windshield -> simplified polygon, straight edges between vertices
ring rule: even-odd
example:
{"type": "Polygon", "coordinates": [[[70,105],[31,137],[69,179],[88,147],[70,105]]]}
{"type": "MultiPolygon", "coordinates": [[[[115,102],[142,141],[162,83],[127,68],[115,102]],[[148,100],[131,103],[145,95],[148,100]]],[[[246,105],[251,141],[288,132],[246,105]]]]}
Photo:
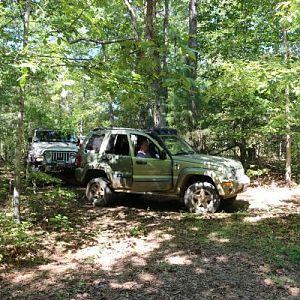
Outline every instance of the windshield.
{"type": "Polygon", "coordinates": [[[167,136],[160,136],[160,137],[164,142],[167,148],[173,156],[174,155],[183,155],[194,154],[195,152],[189,144],[179,137],[177,136],[169,135],[167,136]]]}
{"type": "Polygon", "coordinates": [[[45,130],[41,131],[36,131],[35,138],[34,136],[34,141],[39,142],[67,142],[76,143],[77,139],[75,135],[73,134],[63,134],[55,131],[49,130],[45,130]]]}

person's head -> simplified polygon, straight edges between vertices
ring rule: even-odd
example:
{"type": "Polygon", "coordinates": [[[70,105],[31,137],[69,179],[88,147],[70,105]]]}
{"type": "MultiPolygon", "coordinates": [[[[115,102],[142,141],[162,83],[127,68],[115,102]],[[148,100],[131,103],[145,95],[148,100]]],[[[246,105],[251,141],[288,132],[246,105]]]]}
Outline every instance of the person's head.
{"type": "Polygon", "coordinates": [[[140,146],[140,150],[146,153],[147,151],[148,153],[149,148],[149,144],[148,140],[144,139],[146,140],[142,140],[140,146]]]}

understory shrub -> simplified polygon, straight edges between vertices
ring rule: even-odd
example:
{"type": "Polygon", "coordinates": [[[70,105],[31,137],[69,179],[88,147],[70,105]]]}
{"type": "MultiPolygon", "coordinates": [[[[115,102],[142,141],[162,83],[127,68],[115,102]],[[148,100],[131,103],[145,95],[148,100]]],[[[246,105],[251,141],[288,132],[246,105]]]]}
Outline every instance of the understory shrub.
{"type": "Polygon", "coordinates": [[[4,261],[18,257],[18,259],[28,256],[33,255],[35,251],[35,244],[36,238],[34,234],[30,230],[32,224],[29,222],[22,222],[21,224],[17,224],[14,220],[11,215],[4,212],[0,212],[0,262],[4,261]]]}

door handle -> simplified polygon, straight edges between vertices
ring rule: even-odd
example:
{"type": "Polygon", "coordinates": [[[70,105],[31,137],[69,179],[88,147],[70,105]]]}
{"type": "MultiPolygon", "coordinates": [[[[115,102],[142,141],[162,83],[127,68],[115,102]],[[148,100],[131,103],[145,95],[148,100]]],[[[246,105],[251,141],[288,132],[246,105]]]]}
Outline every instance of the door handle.
{"type": "Polygon", "coordinates": [[[136,164],[142,165],[146,165],[147,163],[147,161],[143,160],[138,160],[137,159],[136,164]]]}
{"type": "Polygon", "coordinates": [[[112,158],[112,156],[110,155],[104,154],[101,156],[101,160],[105,162],[107,162],[111,160],[112,158]]]}

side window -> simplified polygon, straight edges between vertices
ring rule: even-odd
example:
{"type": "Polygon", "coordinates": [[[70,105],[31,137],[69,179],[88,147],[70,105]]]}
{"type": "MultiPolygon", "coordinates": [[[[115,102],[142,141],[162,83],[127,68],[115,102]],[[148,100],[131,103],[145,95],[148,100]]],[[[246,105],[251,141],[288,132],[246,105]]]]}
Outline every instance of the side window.
{"type": "Polygon", "coordinates": [[[117,134],[119,135],[113,134],[112,134],[109,139],[106,151],[106,153],[118,155],[129,156],[129,144],[128,140],[127,135],[123,134],[117,134]]]}
{"type": "Polygon", "coordinates": [[[134,156],[140,157],[151,158],[155,158],[159,159],[160,157],[160,150],[152,140],[147,138],[146,136],[135,134],[131,134],[130,138],[133,146],[134,152],[134,156]]]}
{"type": "Polygon", "coordinates": [[[86,145],[86,150],[95,150],[96,153],[100,151],[100,148],[103,141],[105,135],[93,134],[90,138],[86,145]]]}

